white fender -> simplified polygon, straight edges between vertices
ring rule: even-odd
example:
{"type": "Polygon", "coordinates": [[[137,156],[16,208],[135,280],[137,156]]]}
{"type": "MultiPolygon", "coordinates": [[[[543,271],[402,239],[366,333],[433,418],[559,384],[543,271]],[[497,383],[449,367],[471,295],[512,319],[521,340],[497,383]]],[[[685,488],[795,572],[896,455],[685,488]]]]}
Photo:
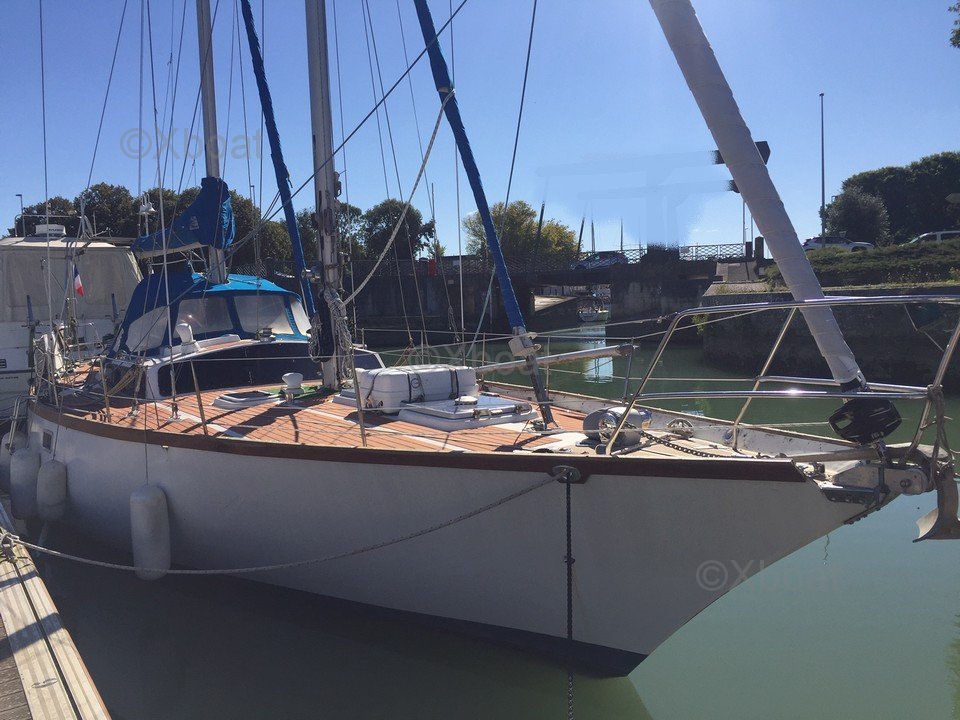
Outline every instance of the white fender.
{"type": "Polygon", "coordinates": [[[51,460],[41,464],[37,478],[37,510],[40,518],[46,521],[59,521],[65,516],[67,502],[67,467],[63,462],[51,460]]]}
{"type": "Polygon", "coordinates": [[[37,451],[28,447],[18,447],[14,452],[11,458],[10,469],[10,493],[12,514],[19,519],[31,519],[37,517],[37,480],[40,467],[40,457],[37,451]]]}
{"type": "Polygon", "coordinates": [[[137,576],[145,580],[155,580],[164,577],[171,564],[170,529],[167,500],[164,491],[157,485],[143,485],[133,490],[130,497],[131,540],[135,567],[144,568],[136,571],[137,576]]]}
{"type": "Polygon", "coordinates": [[[0,441],[0,490],[10,493],[10,469],[12,450],[26,446],[26,435],[22,432],[6,432],[0,441]],[[13,449],[10,448],[11,440],[11,434],[13,449]]]}

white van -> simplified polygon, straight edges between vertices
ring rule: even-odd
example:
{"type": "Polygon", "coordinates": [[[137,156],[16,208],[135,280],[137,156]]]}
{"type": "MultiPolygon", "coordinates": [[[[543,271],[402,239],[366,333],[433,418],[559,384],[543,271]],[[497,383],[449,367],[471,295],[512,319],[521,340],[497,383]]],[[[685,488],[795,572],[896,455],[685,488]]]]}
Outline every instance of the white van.
{"type": "Polygon", "coordinates": [[[910,243],[939,242],[947,240],[960,239],[960,230],[949,230],[947,231],[941,231],[925,233],[911,240],[910,243]]]}

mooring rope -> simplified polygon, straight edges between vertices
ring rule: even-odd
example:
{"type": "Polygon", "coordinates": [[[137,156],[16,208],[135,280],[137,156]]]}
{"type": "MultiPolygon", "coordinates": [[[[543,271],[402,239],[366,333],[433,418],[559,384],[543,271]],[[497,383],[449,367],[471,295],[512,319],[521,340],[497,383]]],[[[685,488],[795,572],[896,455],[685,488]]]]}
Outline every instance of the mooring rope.
{"type": "Polygon", "coordinates": [[[131,572],[162,572],[172,575],[209,575],[248,574],[291,569],[351,557],[384,548],[427,535],[477,516],[513,501],[558,480],[558,475],[552,474],[543,479],[473,510],[458,515],[451,519],[437,523],[422,529],[358,548],[308,559],[265,565],[235,568],[209,569],[175,569],[149,568],[97,560],[55,550],[26,541],[4,528],[0,528],[0,547],[14,544],[33,551],[57,558],[108,569],[131,572]]]}

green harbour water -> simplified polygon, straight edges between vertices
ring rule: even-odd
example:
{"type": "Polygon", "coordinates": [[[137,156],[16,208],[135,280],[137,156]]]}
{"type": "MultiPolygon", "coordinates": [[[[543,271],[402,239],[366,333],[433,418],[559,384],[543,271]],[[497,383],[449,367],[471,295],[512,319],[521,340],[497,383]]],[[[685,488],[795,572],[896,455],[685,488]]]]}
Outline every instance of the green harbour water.
{"type": "MultiPolygon", "coordinates": [[[[566,678],[564,669],[530,654],[328,603],[306,595],[230,578],[169,577],[149,584],[127,574],[45,558],[40,570],[113,717],[122,719],[231,718],[566,718],[566,678]]],[[[809,545],[738,586],[682,628],[626,679],[576,678],[575,712],[577,718],[651,718],[655,720],[840,718],[853,720],[960,718],[960,542],[915,543],[916,521],[936,504],[934,495],[899,498],[887,508],[809,545]]],[[[612,398],[623,395],[626,358],[583,362],[550,370],[550,387],[612,398]]],[[[823,422],[838,402],[754,402],[748,421],[790,423],[806,432],[827,432],[823,422]]],[[[728,377],[703,366],[698,346],[681,346],[667,355],[656,373],[702,380],[684,387],[705,389],[707,379],[728,377]]],[[[592,347],[602,342],[602,328],[585,328],[564,339],[550,338],[550,353],[592,347]]],[[[58,548],[124,559],[60,529],[51,538],[58,548]]],[[[672,407],[731,418],[740,401],[672,403],[672,407]]],[[[902,403],[903,427],[891,441],[903,441],[920,408],[902,403]]],[[[947,415],[960,419],[960,399],[947,402],[947,415]]],[[[960,449],[960,422],[952,428],[952,445],[960,449]]],[[[678,387],[677,381],[661,382],[651,389],[678,387]]],[[[634,360],[633,374],[639,373],[644,362],[634,360]]]]}

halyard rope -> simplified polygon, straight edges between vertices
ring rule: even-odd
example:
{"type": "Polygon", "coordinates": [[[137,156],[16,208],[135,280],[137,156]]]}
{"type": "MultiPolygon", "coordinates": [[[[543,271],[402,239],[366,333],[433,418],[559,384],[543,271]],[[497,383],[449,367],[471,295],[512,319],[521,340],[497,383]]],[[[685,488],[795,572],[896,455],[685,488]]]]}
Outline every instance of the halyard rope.
{"type": "Polygon", "coordinates": [[[435,141],[440,129],[446,104],[454,97],[454,92],[450,91],[444,99],[442,104],[422,162],[413,186],[409,194],[400,216],[388,240],[368,275],[360,284],[343,302],[344,307],[353,301],[373,277],[387,253],[393,245],[399,231],[405,223],[405,219],[412,202],[414,196],[426,169],[435,141]]]}

